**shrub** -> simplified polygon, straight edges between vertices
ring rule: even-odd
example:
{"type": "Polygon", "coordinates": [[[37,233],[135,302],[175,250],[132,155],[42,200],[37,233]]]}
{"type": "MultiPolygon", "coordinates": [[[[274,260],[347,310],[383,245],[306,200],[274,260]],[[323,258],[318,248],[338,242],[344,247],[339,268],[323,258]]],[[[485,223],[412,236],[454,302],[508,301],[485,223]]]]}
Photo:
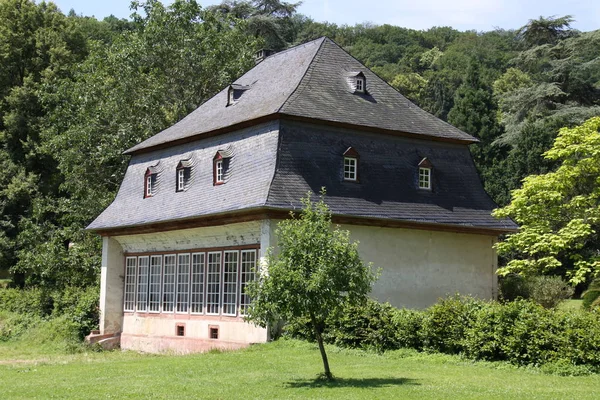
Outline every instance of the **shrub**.
{"type": "Polygon", "coordinates": [[[526,283],[525,278],[520,275],[516,274],[510,274],[499,279],[500,298],[505,301],[514,301],[520,298],[524,299],[528,299],[529,295],[528,288],[526,283]]]}
{"type": "Polygon", "coordinates": [[[0,311],[17,314],[26,318],[30,316],[39,318],[50,319],[66,316],[69,321],[69,326],[77,335],[81,339],[97,326],[99,317],[98,302],[99,291],[97,287],[92,286],[87,288],[67,287],[62,290],[47,291],[36,288],[28,289],[0,289],[0,311]]]}
{"type": "Polygon", "coordinates": [[[571,297],[574,292],[573,288],[570,286],[558,276],[537,276],[526,279],[528,289],[529,298],[546,308],[554,308],[562,301],[571,297]]]}
{"type": "Polygon", "coordinates": [[[443,299],[429,308],[424,313],[420,334],[424,349],[428,350],[454,354],[461,352],[463,347],[463,340],[465,333],[465,329],[473,323],[476,311],[484,306],[484,302],[472,298],[466,297],[455,296],[449,298],[443,299]]]}
{"type": "Polygon", "coordinates": [[[395,311],[393,318],[393,323],[396,328],[396,340],[399,347],[411,348],[419,350],[423,348],[423,343],[420,331],[423,324],[424,314],[423,312],[415,310],[403,309],[395,311]]]}
{"type": "MultiPolygon", "coordinates": [[[[504,361],[521,366],[546,366],[547,372],[562,375],[575,375],[600,370],[600,313],[582,311],[566,311],[547,309],[532,301],[523,299],[506,303],[482,301],[466,297],[456,296],[442,300],[425,311],[395,309],[388,304],[381,304],[370,301],[359,307],[351,307],[330,322],[331,329],[324,334],[326,342],[346,347],[380,351],[408,348],[464,355],[473,360],[504,361]]],[[[298,338],[312,340],[312,333],[307,322],[285,326],[286,334],[298,338]]]]}
{"type": "Polygon", "coordinates": [[[397,337],[398,327],[395,325],[394,320],[396,309],[388,303],[379,303],[369,299],[365,304],[357,306],[351,306],[344,309],[340,316],[327,322],[330,328],[327,332],[327,341],[342,347],[370,349],[379,352],[399,348],[397,337]]]}
{"type": "Polygon", "coordinates": [[[600,279],[595,279],[589,286],[587,290],[582,293],[583,303],[582,305],[584,309],[589,310],[596,307],[600,307],[600,279]]]}

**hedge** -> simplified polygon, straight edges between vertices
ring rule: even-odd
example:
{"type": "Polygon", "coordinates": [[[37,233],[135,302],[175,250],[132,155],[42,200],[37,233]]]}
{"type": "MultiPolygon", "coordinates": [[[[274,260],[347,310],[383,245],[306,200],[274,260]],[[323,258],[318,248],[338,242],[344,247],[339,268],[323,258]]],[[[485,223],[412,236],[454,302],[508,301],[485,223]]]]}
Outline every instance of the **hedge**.
{"type": "MultiPolygon", "coordinates": [[[[442,300],[424,311],[397,309],[387,304],[369,301],[360,307],[353,307],[346,310],[343,317],[331,318],[324,336],[325,341],[339,346],[380,351],[395,350],[403,347],[449,354],[460,354],[473,360],[504,361],[521,366],[565,365],[590,367],[600,372],[600,313],[584,311],[566,311],[547,309],[536,303],[528,300],[520,300],[504,303],[478,300],[470,297],[451,297],[442,300]]],[[[299,323],[286,325],[285,331],[288,336],[313,340],[306,320],[299,323]]]]}

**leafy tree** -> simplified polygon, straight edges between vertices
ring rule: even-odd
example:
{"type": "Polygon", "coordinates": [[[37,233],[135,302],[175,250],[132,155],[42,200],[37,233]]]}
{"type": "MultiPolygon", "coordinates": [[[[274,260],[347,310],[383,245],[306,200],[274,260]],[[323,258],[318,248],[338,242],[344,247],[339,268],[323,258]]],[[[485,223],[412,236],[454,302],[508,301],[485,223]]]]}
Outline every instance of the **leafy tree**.
{"type": "Polygon", "coordinates": [[[483,84],[480,77],[478,63],[472,60],[469,66],[464,82],[455,93],[454,105],[448,115],[448,122],[479,139],[479,143],[471,145],[470,149],[477,168],[484,181],[485,188],[496,201],[502,200],[502,190],[496,184],[497,175],[495,169],[500,165],[500,161],[504,156],[504,148],[493,144],[503,131],[497,120],[496,104],[490,87],[483,84]]]}
{"type": "Polygon", "coordinates": [[[528,48],[545,44],[554,44],[561,40],[576,34],[570,27],[570,25],[574,20],[570,14],[565,16],[556,18],[553,16],[546,18],[540,15],[539,19],[532,19],[524,26],[518,30],[518,36],[528,48]]]}
{"type": "Polygon", "coordinates": [[[424,92],[427,82],[423,77],[416,73],[407,73],[403,74],[398,74],[389,84],[405,96],[417,104],[421,104],[423,100],[424,92]]]}
{"type": "Polygon", "coordinates": [[[281,319],[291,322],[302,320],[309,320],[318,343],[324,366],[324,377],[330,381],[332,377],[322,337],[329,316],[340,312],[348,305],[364,303],[375,277],[370,268],[361,261],[358,251],[358,243],[350,243],[349,232],[336,228],[331,230],[331,213],[323,198],[326,192],[322,191],[320,201],[316,203],[312,203],[309,195],[302,200],[304,208],[299,218],[293,217],[278,224],[277,232],[277,255],[270,251],[265,264],[266,269],[259,274],[259,278],[248,288],[253,301],[249,313],[249,319],[263,326],[268,326],[281,319]]]}
{"type": "MultiPolygon", "coordinates": [[[[34,194],[29,211],[21,215],[16,226],[18,257],[11,270],[26,277],[26,284],[48,286],[72,284],[84,286],[98,280],[100,240],[95,235],[84,232],[83,228],[112,201],[121,181],[127,162],[121,152],[176,122],[248,69],[253,63],[255,40],[247,36],[241,21],[202,10],[195,1],[177,0],[167,8],[157,1],[134,3],[134,30],[126,29],[109,40],[89,41],[89,56],[76,67],[71,67],[68,76],[44,80],[38,90],[40,101],[47,113],[39,122],[41,142],[35,148],[36,153],[55,160],[56,193],[44,195],[34,183],[32,188],[13,185],[15,195],[34,194]]],[[[36,183],[36,177],[21,180],[36,183]]]]}
{"type": "Polygon", "coordinates": [[[273,50],[280,50],[286,47],[290,43],[294,41],[294,22],[292,18],[301,2],[295,3],[283,2],[279,0],[255,0],[247,1],[225,0],[219,5],[213,6],[208,9],[215,11],[240,19],[247,20],[246,28],[249,33],[255,37],[259,37],[264,39],[266,47],[273,50]]]}
{"type": "Polygon", "coordinates": [[[22,220],[32,214],[36,199],[46,196],[56,197],[61,179],[53,156],[39,151],[42,125],[48,110],[40,95],[41,89],[46,82],[70,76],[74,64],[84,58],[87,53],[86,43],[77,21],[62,14],[52,2],[36,4],[29,0],[0,0],[0,166],[4,172],[0,179],[0,269],[5,269],[13,265],[17,258],[19,226],[22,220]]]}
{"type": "Polygon", "coordinates": [[[600,117],[593,117],[577,128],[562,128],[551,149],[545,153],[544,157],[560,164],[557,170],[541,175],[533,175],[525,178],[522,188],[513,191],[511,204],[495,211],[494,215],[498,217],[512,217],[521,227],[520,231],[510,235],[496,246],[499,254],[511,258],[507,265],[499,269],[499,273],[503,275],[510,273],[532,274],[553,272],[562,268],[573,284],[581,283],[591,276],[600,275],[600,117]]]}

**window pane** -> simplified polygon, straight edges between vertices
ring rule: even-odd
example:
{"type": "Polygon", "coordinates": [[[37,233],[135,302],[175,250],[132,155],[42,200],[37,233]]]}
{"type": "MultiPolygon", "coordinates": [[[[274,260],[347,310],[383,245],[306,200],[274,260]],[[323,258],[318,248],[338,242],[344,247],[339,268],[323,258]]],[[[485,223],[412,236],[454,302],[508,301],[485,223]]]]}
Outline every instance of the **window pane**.
{"type": "Polygon", "coordinates": [[[237,288],[238,266],[238,251],[227,251],[224,253],[225,261],[224,259],[223,286],[223,314],[230,315],[236,315],[237,299],[237,288]]]}
{"type": "Polygon", "coordinates": [[[205,257],[205,253],[194,253],[192,256],[191,285],[191,313],[203,313],[204,293],[204,279],[205,257]]]}
{"type": "Polygon", "coordinates": [[[124,305],[124,311],[128,311],[133,312],[135,305],[136,278],[137,257],[126,257],[125,280],[124,305]]]}
{"type": "Polygon", "coordinates": [[[182,313],[188,313],[189,291],[190,269],[190,254],[181,254],[178,256],[177,277],[177,300],[176,311],[182,313]]]}
{"type": "Polygon", "coordinates": [[[245,250],[247,251],[242,251],[240,284],[241,288],[240,291],[241,295],[240,302],[240,311],[242,315],[245,315],[249,305],[251,301],[250,297],[246,293],[246,289],[248,282],[253,281],[255,272],[256,262],[256,250],[245,250]]]}
{"type": "Polygon", "coordinates": [[[176,276],[175,272],[176,264],[176,255],[164,255],[164,265],[163,288],[163,297],[162,312],[173,312],[174,308],[175,294],[175,280],[176,276]]]}
{"type": "Polygon", "coordinates": [[[148,284],[149,262],[149,257],[145,256],[146,257],[138,257],[138,267],[137,290],[137,311],[147,311],[148,297],[148,284]]]}
{"type": "Polygon", "coordinates": [[[149,284],[149,312],[159,312],[160,310],[161,279],[162,267],[162,256],[158,255],[159,256],[151,256],[150,261],[149,284]]]}
{"type": "Polygon", "coordinates": [[[219,309],[221,274],[221,252],[215,252],[213,253],[208,253],[207,289],[207,313],[212,314],[219,314],[219,309]]]}

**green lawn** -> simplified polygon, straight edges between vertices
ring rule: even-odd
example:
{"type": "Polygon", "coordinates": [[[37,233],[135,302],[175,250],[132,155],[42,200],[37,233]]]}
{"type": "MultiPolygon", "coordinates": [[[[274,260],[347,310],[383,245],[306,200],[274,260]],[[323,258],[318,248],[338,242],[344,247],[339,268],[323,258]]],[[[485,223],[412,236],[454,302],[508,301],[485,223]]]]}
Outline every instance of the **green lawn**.
{"type": "Polygon", "coordinates": [[[579,310],[582,308],[582,304],[583,300],[579,299],[570,299],[562,302],[558,305],[558,308],[562,310],[568,311],[569,310],[579,310]]]}
{"type": "Polygon", "coordinates": [[[237,399],[430,399],[600,399],[600,376],[564,377],[542,374],[536,370],[517,369],[506,364],[471,363],[454,356],[421,354],[413,351],[395,351],[382,356],[373,354],[328,347],[332,370],[337,379],[333,384],[320,381],[315,377],[321,370],[321,360],[316,346],[308,343],[283,340],[235,352],[201,354],[188,356],[162,355],[142,355],[131,352],[82,353],[70,356],[39,351],[35,362],[33,350],[19,359],[19,348],[6,343],[0,344],[0,390],[2,399],[22,398],[180,398],[237,399]]]}

